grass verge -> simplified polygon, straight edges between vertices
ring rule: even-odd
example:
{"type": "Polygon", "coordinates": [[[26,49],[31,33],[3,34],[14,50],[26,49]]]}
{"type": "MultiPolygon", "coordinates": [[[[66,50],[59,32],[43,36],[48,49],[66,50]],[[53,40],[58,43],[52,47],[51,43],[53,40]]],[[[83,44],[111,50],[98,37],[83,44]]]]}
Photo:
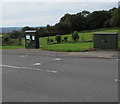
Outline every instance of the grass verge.
{"type": "Polygon", "coordinates": [[[0,46],[0,49],[14,49],[25,48],[25,46],[0,46]]]}
{"type": "Polygon", "coordinates": [[[93,48],[93,43],[92,42],[90,43],[63,43],[54,45],[50,45],[42,47],[43,50],[58,51],[63,52],[83,52],[89,48],[93,48]]]}

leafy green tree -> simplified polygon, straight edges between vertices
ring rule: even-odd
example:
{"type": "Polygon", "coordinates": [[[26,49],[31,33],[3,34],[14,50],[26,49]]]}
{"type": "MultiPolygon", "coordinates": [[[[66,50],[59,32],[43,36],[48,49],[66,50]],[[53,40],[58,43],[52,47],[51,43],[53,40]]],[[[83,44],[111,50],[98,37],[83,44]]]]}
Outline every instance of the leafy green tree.
{"type": "Polygon", "coordinates": [[[90,14],[90,12],[85,10],[83,10],[82,13],[83,16],[86,17],[90,14]]]}
{"type": "Polygon", "coordinates": [[[106,22],[105,20],[103,27],[107,28],[110,27],[110,20],[109,18],[106,22]]]}
{"type": "Polygon", "coordinates": [[[21,33],[19,31],[15,30],[11,32],[10,35],[11,38],[17,38],[21,36],[21,33]]]}
{"type": "Polygon", "coordinates": [[[89,28],[92,29],[102,28],[104,25],[105,21],[107,21],[110,17],[110,13],[109,15],[108,11],[103,11],[105,10],[101,11],[95,11],[90,14],[89,15],[87,19],[87,21],[89,24],[89,28]]]}
{"type": "Polygon", "coordinates": [[[28,26],[24,27],[21,29],[21,37],[24,37],[25,35],[25,31],[30,30],[34,30],[36,29],[28,26]]]}
{"type": "Polygon", "coordinates": [[[120,27],[120,7],[117,9],[116,10],[113,17],[111,18],[110,22],[110,26],[115,27],[120,27]]]}
{"type": "Polygon", "coordinates": [[[55,25],[55,29],[58,35],[58,32],[60,34],[64,34],[62,35],[69,33],[70,33],[71,29],[70,25],[68,24],[62,23],[58,23],[55,25]]]}

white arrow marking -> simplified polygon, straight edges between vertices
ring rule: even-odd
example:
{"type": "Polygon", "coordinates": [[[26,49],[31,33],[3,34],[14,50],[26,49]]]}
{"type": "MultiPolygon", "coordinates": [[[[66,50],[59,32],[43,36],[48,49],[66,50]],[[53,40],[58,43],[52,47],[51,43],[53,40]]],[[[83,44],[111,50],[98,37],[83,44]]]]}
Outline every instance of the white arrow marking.
{"type": "Polygon", "coordinates": [[[116,79],[113,80],[116,82],[120,81],[120,80],[116,79]]]}
{"type": "Polygon", "coordinates": [[[52,60],[56,61],[60,61],[62,59],[58,58],[56,58],[52,60]]]}
{"type": "Polygon", "coordinates": [[[18,57],[27,57],[27,55],[21,55],[18,57]]]}
{"type": "Polygon", "coordinates": [[[36,64],[32,64],[35,65],[43,65],[40,63],[34,63],[36,64]]]}

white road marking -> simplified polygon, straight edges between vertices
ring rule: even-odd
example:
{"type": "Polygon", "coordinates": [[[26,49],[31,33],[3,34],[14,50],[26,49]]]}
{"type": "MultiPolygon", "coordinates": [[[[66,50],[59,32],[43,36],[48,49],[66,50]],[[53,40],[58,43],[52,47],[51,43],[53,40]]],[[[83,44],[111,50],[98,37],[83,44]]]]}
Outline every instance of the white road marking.
{"type": "Polygon", "coordinates": [[[120,59],[116,59],[118,62],[120,59]]]}
{"type": "Polygon", "coordinates": [[[56,61],[60,61],[62,59],[58,58],[56,58],[52,60],[56,61]]]}
{"type": "Polygon", "coordinates": [[[24,67],[21,68],[24,69],[30,69],[34,70],[47,72],[54,73],[58,73],[58,71],[48,70],[44,70],[36,68],[24,67]]]}
{"type": "Polygon", "coordinates": [[[20,67],[8,65],[0,65],[0,66],[5,67],[13,68],[20,69],[29,69],[39,71],[47,72],[54,73],[58,73],[58,71],[50,70],[44,70],[36,68],[26,67],[20,67]]]}
{"type": "Polygon", "coordinates": [[[21,67],[14,66],[8,65],[0,65],[1,66],[5,67],[14,68],[20,69],[21,67]]]}
{"type": "Polygon", "coordinates": [[[17,56],[20,57],[27,57],[29,55],[19,55],[21,56],[17,56]]]}
{"type": "Polygon", "coordinates": [[[34,63],[36,64],[32,64],[35,65],[43,65],[40,63],[34,63]]]}
{"type": "Polygon", "coordinates": [[[116,82],[120,81],[120,80],[116,79],[113,80],[116,82]]]}

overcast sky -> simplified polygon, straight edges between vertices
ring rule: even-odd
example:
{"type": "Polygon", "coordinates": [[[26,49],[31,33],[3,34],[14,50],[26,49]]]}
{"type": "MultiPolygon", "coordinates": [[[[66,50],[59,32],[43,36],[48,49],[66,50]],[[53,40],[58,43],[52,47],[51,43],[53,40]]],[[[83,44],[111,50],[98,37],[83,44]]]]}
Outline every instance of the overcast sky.
{"type": "Polygon", "coordinates": [[[91,12],[93,11],[100,10],[108,10],[114,7],[117,7],[118,5],[118,4],[117,0],[113,2],[113,0],[111,0],[108,2],[104,2],[99,0],[96,2],[93,0],[91,1],[93,2],[87,2],[87,0],[84,0],[84,2],[80,1],[81,2],[75,1],[77,2],[67,2],[69,1],[63,2],[47,2],[49,1],[43,2],[38,2],[37,0],[33,0],[28,2],[27,0],[23,2],[18,2],[19,0],[16,3],[15,0],[10,1],[4,0],[6,1],[2,3],[2,18],[0,18],[0,23],[2,20],[2,25],[3,27],[12,26],[31,26],[46,26],[47,24],[52,25],[53,25],[58,22],[63,15],[67,13],[74,14],[80,12],[84,10],[87,10],[91,12]],[[98,2],[99,1],[101,2],[98,2]]]}

